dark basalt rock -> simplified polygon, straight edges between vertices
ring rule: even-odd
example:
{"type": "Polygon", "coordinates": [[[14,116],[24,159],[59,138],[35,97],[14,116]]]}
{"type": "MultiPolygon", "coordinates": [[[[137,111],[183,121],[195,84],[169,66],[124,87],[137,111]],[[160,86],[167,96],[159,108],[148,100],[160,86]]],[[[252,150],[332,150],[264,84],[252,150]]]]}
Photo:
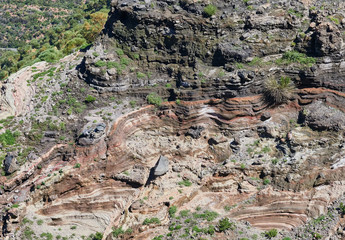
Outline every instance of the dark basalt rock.
{"type": "Polygon", "coordinates": [[[19,169],[19,167],[16,160],[14,155],[11,153],[7,153],[6,157],[5,158],[3,163],[4,167],[5,174],[8,175],[12,174],[13,173],[19,169]]]}
{"type": "Polygon", "coordinates": [[[95,126],[84,130],[79,137],[78,142],[78,144],[84,146],[91,145],[95,143],[105,134],[105,130],[106,126],[104,123],[100,123],[95,126]]]}
{"type": "Polygon", "coordinates": [[[204,127],[200,126],[194,126],[190,127],[185,135],[187,136],[191,136],[192,138],[197,139],[201,137],[201,134],[204,129],[204,127]]]}

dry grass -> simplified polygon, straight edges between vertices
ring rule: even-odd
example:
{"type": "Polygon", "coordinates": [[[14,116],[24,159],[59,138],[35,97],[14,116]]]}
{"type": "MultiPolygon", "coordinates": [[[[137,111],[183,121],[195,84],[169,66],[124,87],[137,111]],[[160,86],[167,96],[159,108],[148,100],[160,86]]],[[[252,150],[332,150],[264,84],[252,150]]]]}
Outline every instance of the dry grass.
{"type": "Polygon", "coordinates": [[[268,100],[278,104],[283,103],[290,99],[294,93],[295,89],[294,85],[289,77],[281,77],[281,79],[277,80],[273,78],[268,79],[265,83],[264,88],[265,88],[264,93],[266,97],[268,100]]]}

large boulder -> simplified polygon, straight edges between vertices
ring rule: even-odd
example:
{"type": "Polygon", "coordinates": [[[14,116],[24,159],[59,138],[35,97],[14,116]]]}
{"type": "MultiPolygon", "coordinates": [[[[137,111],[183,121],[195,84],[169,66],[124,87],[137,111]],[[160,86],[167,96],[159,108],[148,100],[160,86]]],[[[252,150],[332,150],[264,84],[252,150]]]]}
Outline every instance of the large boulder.
{"type": "Polygon", "coordinates": [[[154,176],[160,176],[166,173],[167,171],[168,173],[169,167],[169,161],[166,157],[162,156],[160,156],[160,157],[154,168],[154,176]]]}
{"type": "Polygon", "coordinates": [[[251,50],[248,46],[244,46],[240,47],[235,44],[227,42],[223,43],[220,43],[216,52],[213,60],[215,65],[223,65],[230,62],[230,63],[237,62],[243,62],[247,60],[251,55],[252,54],[251,50]]]}
{"type": "Polygon", "coordinates": [[[91,145],[95,143],[105,134],[106,124],[102,123],[100,123],[84,130],[79,137],[78,142],[79,145],[86,146],[91,145]]]}
{"type": "Polygon", "coordinates": [[[304,111],[306,124],[311,128],[315,130],[323,131],[324,130],[332,130],[334,131],[345,130],[345,114],[341,111],[332,107],[327,105],[321,101],[316,101],[307,107],[304,111]]]}
{"type": "Polygon", "coordinates": [[[145,166],[139,165],[134,165],[132,169],[131,169],[115,175],[113,178],[120,181],[125,182],[134,187],[139,187],[145,185],[149,175],[149,170],[145,166]]]}
{"type": "Polygon", "coordinates": [[[11,153],[7,153],[6,157],[5,158],[3,163],[4,167],[4,170],[6,175],[10,175],[11,174],[19,169],[19,167],[16,160],[15,156],[11,153]]]}

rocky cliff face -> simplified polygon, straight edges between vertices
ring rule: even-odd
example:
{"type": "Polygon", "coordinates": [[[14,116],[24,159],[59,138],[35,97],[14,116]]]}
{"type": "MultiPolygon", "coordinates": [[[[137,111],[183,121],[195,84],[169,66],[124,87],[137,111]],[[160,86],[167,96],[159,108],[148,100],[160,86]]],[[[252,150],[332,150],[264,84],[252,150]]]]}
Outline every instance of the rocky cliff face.
{"type": "Polygon", "coordinates": [[[342,239],[344,235],[344,203],[345,182],[344,169],[345,115],[344,58],[343,37],[345,4],[340,1],[213,1],[211,5],[203,1],[120,1],[113,1],[109,18],[99,39],[87,52],[69,56],[53,66],[42,63],[14,75],[3,85],[2,92],[2,108],[7,111],[0,118],[13,114],[17,117],[1,121],[3,126],[13,131],[20,129],[24,135],[17,139],[23,146],[30,146],[30,150],[15,146],[2,146],[1,153],[11,152],[12,160],[17,165],[15,171],[1,178],[0,201],[2,209],[2,235],[16,239],[45,238],[51,236],[97,239],[90,234],[103,233],[103,239],[182,239],[187,237],[213,239],[342,239]],[[161,104],[148,105],[142,100],[151,93],[168,101],[161,104]],[[22,94],[23,86],[31,89],[30,94],[22,94]],[[279,229],[276,235],[269,229],[279,229]],[[216,9],[214,14],[210,14],[209,9],[216,9]]]}
{"type": "Polygon", "coordinates": [[[146,86],[163,85],[167,82],[178,88],[164,93],[172,99],[177,98],[189,100],[211,97],[231,97],[255,94],[262,91],[262,83],[267,78],[287,75],[293,78],[298,85],[303,87],[320,86],[341,90],[345,88],[342,80],[343,64],[343,36],[341,32],[343,28],[343,11],[344,7],[342,2],[327,2],[279,1],[267,3],[266,1],[213,1],[218,10],[212,17],[205,17],[204,7],[208,4],[202,1],[157,1],[144,4],[138,1],[113,1],[110,16],[103,34],[98,43],[86,56],[84,77],[92,84],[102,90],[120,92],[126,90],[130,92],[144,92],[146,86]],[[288,58],[289,62],[276,61],[285,56],[281,55],[295,49],[315,58],[316,62],[312,67],[294,56],[288,58]],[[96,64],[101,61],[108,62],[102,67],[96,64]],[[96,57],[93,51],[97,52],[96,57]]]}

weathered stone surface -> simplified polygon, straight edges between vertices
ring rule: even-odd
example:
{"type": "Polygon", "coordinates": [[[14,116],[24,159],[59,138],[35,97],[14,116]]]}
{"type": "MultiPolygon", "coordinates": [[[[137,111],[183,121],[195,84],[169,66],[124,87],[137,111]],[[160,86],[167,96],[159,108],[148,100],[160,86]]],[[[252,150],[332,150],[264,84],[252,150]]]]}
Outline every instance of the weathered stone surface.
{"type": "Polygon", "coordinates": [[[84,146],[91,145],[98,141],[105,133],[105,130],[106,126],[104,123],[100,123],[90,128],[85,129],[81,134],[79,137],[78,142],[80,145],[84,146]]]}
{"type": "Polygon", "coordinates": [[[330,22],[323,22],[317,26],[316,29],[314,39],[315,37],[315,53],[320,56],[326,56],[331,54],[338,53],[341,51],[343,43],[343,38],[342,40],[341,34],[337,26],[334,24],[330,22]]]}
{"type": "Polygon", "coordinates": [[[4,170],[7,175],[11,174],[19,169],[19,167],[16,160],[15,156],[11,153],[7,153],[6,157],[5,158],[3,163],[4,167],[4,170]]]}
{"type": "Polygon", "coordinates": [[[166,157],[162,156],[161,155],[155,167],[154,168],[154,176],[160,176],[168,172],[169,170],[169,161],[166,157]]]}
{"type": "Polygon", "coordinates": [[[201,134],[204,129],[204,127],[202,126],[193,126],[189,128],[186,134],[186,136],[190,136],[195,139],[197,139],[201,137],[201,134]]]}
{"type": "Polygon", "coordinates": [[[140,165],[134,165],[132,169],[123,172],[114,176],[114,179],[118,180],[123,181],[135,187],[138,186],[143,186],[146,182],[148,178],[149,172],[147,167],[140,165]]]}
{"type": "Polygon", "coordinates": [[[327,105],[321,101],[317,101],[306,107],[306,113],[307,111],[305,119],[307,125],[314,129],[322,131],[323,130],[330,130],[335,131],[344,130],[345,128],[345,114],[341,111],[332,107],[327,105]]]}

